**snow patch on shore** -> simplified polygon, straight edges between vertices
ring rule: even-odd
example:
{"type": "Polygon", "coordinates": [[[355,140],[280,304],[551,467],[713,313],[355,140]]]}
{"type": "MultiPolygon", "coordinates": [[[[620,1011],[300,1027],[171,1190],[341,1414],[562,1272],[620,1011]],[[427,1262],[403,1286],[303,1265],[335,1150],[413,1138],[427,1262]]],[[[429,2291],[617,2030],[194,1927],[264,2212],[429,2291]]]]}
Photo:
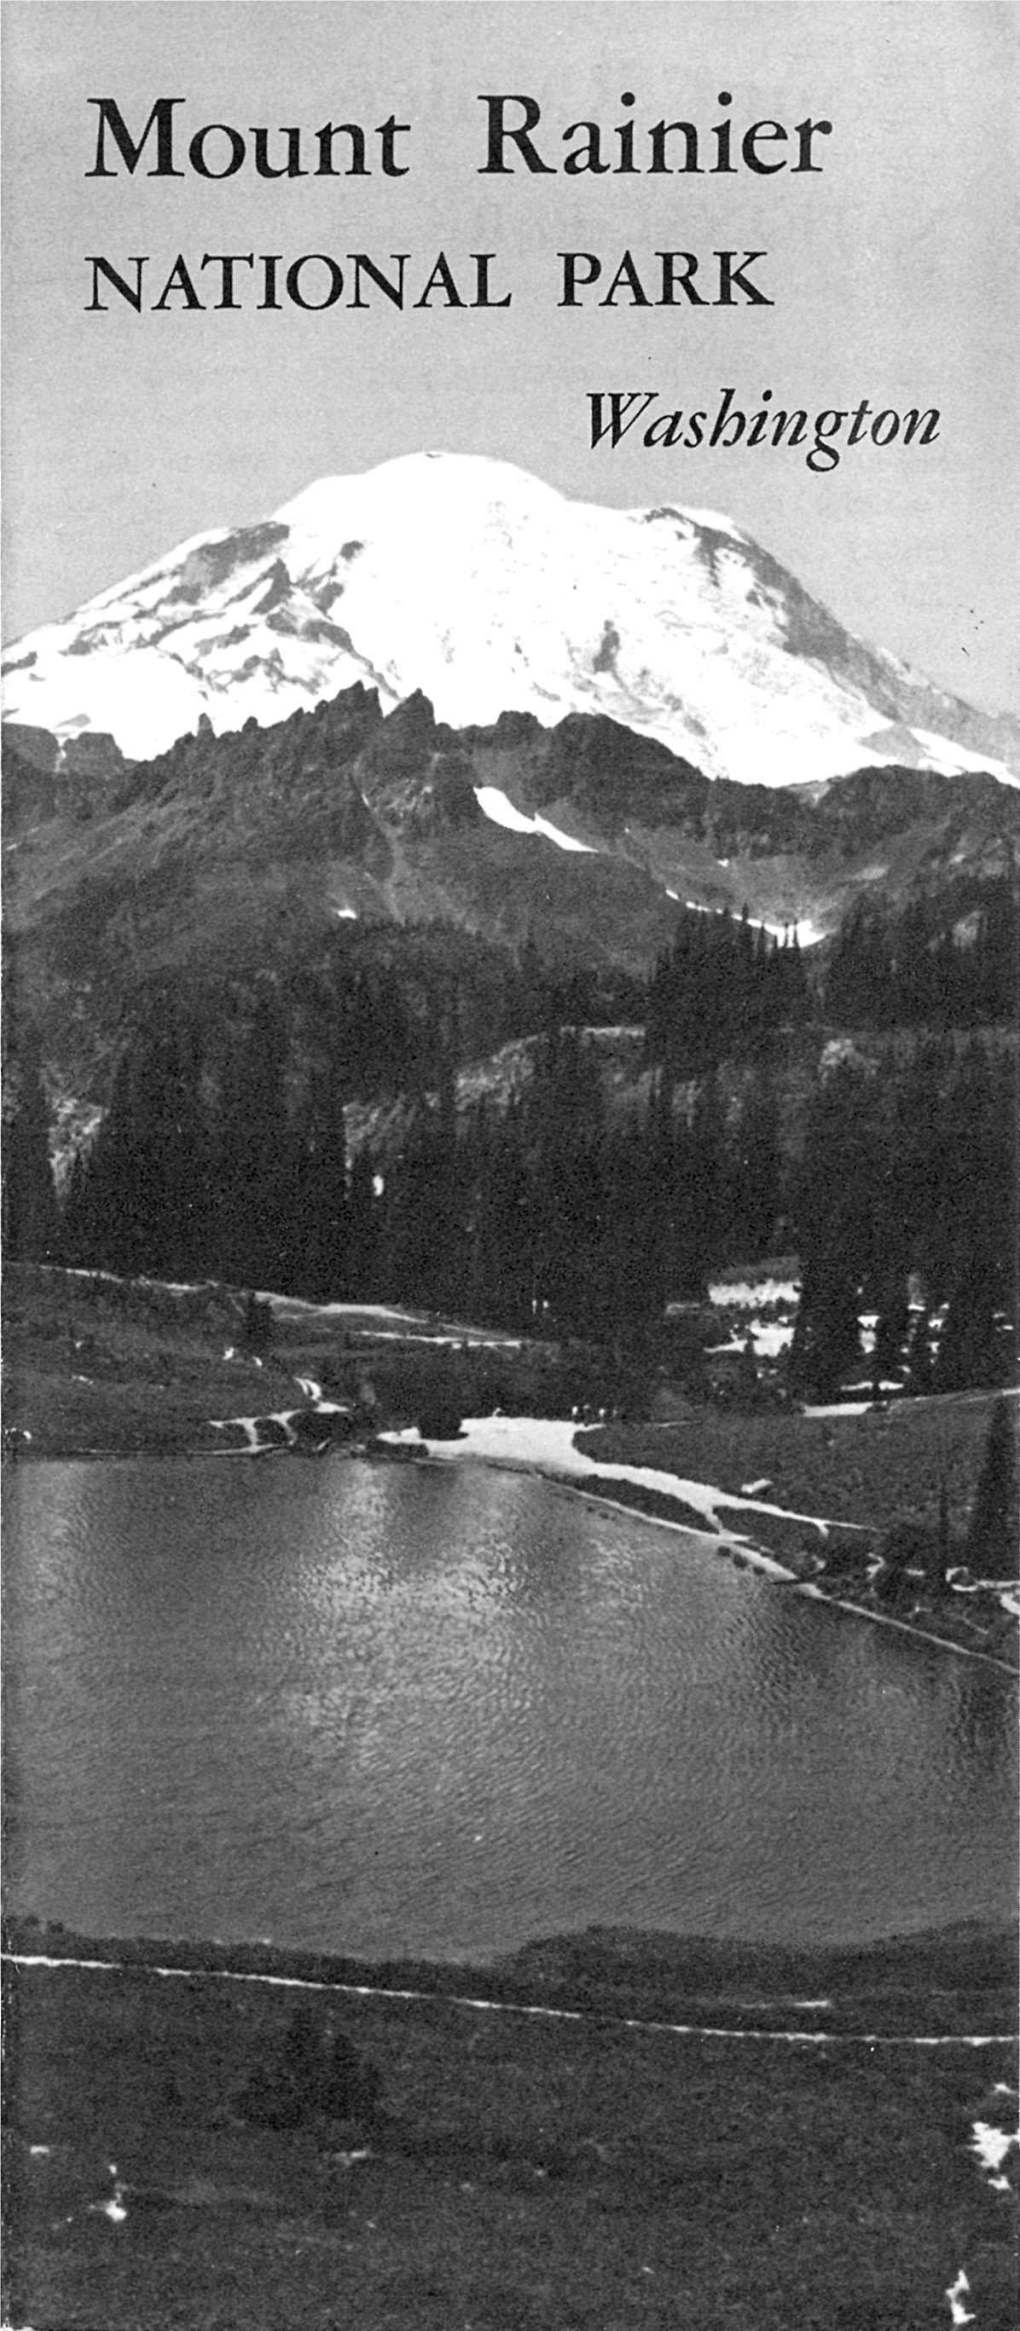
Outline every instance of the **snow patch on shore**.
{"type": "Polygon", "coordinates": [[[961,2267],[952,2285],[947,2286],[945,2294],[951,2308],[951,2320],[953,2327],[962,2326],[975,2322],[976,2318],[963,2303],[965,2296],[970,2292],[970,2284],[965,2270],[961,2267]]]}
{"type": "Polygon", "coordinates": [[[1013,2132],[1001,2130],[993,2124],[978,2120],[974,2122],[970,2150],[977,2156],[985,2170],[990,2173],[990,2181],[999,2190],[1010,2190],[1009,2181],[996,2176],[1011,2151],[1020,2147],[1020,2130],[1013,2132]]]}
{"type": "MultiPolygon", "coordinates": [[[[718,1487],[652,1468],[596,1460],[575,1445],[575,1426],[571,1420],[497,1416],[464,1420],[456,1443],[429,1437],[425,1443],[434,1457],[446,1463],[471,1459],[578,1480],[578,1484],[611,1497],[614,1483],[627,1482],[681,1503],[702,1517],[703,1533],[682,1522],[676,1525],[739,1549],[747,1564],[772,1576],[789,1579],[797,1574],[752,1546],[744,1534],[730,1527],[720,1517],[721,1511],[751,1517],[760,1512],[811,1525],[826,1535],[830,1525],[826,1518],[794,1513],[775,1505],[729,1493],[718,1487]]],[[[379,1436],[396,1443],[422,1445],[422,1436],[416,1426],[379,1436]]]]}
{"type": "Polygon", "coordinates": [[[870,1412],[873,1406],[872,1400],[851,1400],[826,1404],[804,1404],[800,1412],[806,1417],[818,1419],[861,1416],[870,1412]]]}

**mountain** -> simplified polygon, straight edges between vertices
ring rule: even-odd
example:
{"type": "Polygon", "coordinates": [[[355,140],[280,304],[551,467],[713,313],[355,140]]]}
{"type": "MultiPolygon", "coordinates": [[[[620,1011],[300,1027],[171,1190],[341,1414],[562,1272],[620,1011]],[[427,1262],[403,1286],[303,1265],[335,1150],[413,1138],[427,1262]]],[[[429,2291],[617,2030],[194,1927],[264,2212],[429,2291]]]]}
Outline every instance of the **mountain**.
{"type": "Polygon", "coordinates": [[[904,767],[865,769],[825,788],[776,789],[711,779],[660,743],[600,716],[570,714],[552,727],[521,711],[460,731],[440,721],[421,694],[385,715],[376,692],[357,683],[309,712],[216,737],[208,723],[150,762],[128,763],[112,740],[91,734],[60,744],[52,734],[7,723],[4,757],[8,1002],[13,1025],[32,1025],[72,1132],[106,1101],[123,1031],[137,1013],[186,1002],[209,1034],[248,1012],[251,988],[267,978],[285,996],[295,1059],[314,1053],[319,1029],[350,1019],[350,1061],[387,1052],[394,1090],[437,1072],[425,1049],[436,1033],[466,1063],[543,1023],[535,1018],[535,960],[556,988],[563,1017],[615,1023],[642,1017],[634,988],[673,940],[683,905],[748,914],[775,931],[796,927],[802,945],[829,938],[859,899],[887,913],[924,900],[961,931],[993,885],[1012,874],[1020,845],[1020,790],[979,774],[951,777],[904,767]]]}
{"type": "Polygon", "coordinates": [[[574,502],[511,465],[478,457],[419,453],[355,476],[322,479],[258,525],[199,534],[66,618],[23,637],[4,657],[6,715],[67,740],[104,730],[130,759],[151,759],[206,719],[216,733],[281,722],[361,682],[387,711],[420,692],[450,729],[481,728],[518,713],[552,729],[571,715],[602,716],[711,778],[772,787],[824,782],[866,766],[1020,775],[1020,732],[924,682],[899,661],[853,637],[764,549],[727,518],[670,504],[631,512],[574,502]]]}

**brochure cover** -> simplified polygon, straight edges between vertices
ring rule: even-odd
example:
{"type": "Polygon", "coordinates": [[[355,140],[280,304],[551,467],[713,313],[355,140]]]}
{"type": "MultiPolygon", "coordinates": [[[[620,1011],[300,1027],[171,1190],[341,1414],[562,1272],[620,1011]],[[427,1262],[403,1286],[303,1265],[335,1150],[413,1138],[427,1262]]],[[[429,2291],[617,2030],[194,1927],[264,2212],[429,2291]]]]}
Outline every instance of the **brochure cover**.
{"type": "Polygon", "coordinates": [[[6,2322],[21,2327],[538,2331],[996,2325],[1014,2319],[1017,1554],[1016,1003],[1020,734],[1016,663],[1016,12],[997,5],[359,4],[5,4],[4,59],[5,1506],[6,2322]]]}

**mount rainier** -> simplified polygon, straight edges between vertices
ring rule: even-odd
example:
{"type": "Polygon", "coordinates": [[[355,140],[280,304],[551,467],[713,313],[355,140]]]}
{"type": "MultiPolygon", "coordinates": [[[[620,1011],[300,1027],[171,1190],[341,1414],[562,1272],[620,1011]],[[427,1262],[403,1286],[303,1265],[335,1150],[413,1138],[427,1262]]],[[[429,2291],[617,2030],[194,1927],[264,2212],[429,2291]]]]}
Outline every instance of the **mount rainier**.
{"type": "Polygon", "coordinates": [[[724,516],[670,504],[631,512],[573,501],[512,465],[482,457],[424,453],[392,460],[364,474],[321,479],[259,524],[198,534],[66,618],[25,635],[4,654],[4,716],[67,741],[87,731],[109,732],[129,759],[150,759],[207,719],[215,733],[278,722],[359,682],[376,691],[383,711],[422,691],[441,721],[461,729],[523,711],[550,728],[569,714],[600,714],[667,747],[710,777],[774,786],[831,780],[866,765],[986,772],[1005,780],[1020,770],[1013,723],[983,715],[847,632],[766,550],[724,516]]]}

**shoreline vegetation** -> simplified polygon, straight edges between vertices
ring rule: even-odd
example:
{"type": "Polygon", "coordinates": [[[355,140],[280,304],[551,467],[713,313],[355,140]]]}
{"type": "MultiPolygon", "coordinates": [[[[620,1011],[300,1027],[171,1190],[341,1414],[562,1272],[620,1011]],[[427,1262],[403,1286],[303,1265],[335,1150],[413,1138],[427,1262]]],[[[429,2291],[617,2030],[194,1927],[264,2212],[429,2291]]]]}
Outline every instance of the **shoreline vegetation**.
{"type": "Polygon", "coordinates": [[[1005,1930],[979,1923],[865,1944],[792,1950],[611,1929],[538,1941],[484,1967],[368,1963],[268,1946],[97,1940],[22,1920],[5,1929],[8,2056],[6,2319],[48,2331],[101,2322],[110,2331],[186,2322],[192,2331],[333,2331],[340,2321],[366,2331],[604,2331],[668,2331],[688,2320],[702,2331],[760,2331],[761,2324],[930,2331],[963,2271],[979,2323],[1007,2323],[1015,2290],[1010,2194],[999,2151],[1015,2110],[1015,1946],[1005,1930]]]}
{"type": "Polygon", "coordinates": [[[972,1503],[995,1396],[978,1392],[822,1411],[676,1401],[669,1421],[652,1422],[625,1369],[581,1347],[470,1326],[391,1306],[314,1305],[286,1297],[251,1297],[215,1284],[190,1287],[33,1265],[11,1265],[6,1276],[6,1454],[20,1461],[170,1457],[200,1459],[347,1456],[379,1462],[477,1461],[535,1471],[559,1487],[709,1539],[719,1553],[793,1591],[1016,1673],[1018,1595],[1006,1582],[986,1587],[958,1566],[941,1590],[920,1576],[891,1602],[876,1587],[881,1551],[893,1522],[926,1534],[964,1519],[972,1503]]]}
{"type": "Polygon", "coordinates": [[[820,2030],[836,2039],[1014,2041],[1020,1942],[1008,1922],[982,1918],[867,1939],[797,1945],[611,1926],[556,1934],[472,1960],[357,1956],[263,1940],[194,1939],[160,1934],[97,1937],[29,1914],[10,1914],[2,1924],[2,1956],[8,1966],[131,1972],[322,1988],[456,2005],[463,2004],[646,2025],[729,2027],[740,2036],[800,2036],[814,2043],[820,2030]]]}

